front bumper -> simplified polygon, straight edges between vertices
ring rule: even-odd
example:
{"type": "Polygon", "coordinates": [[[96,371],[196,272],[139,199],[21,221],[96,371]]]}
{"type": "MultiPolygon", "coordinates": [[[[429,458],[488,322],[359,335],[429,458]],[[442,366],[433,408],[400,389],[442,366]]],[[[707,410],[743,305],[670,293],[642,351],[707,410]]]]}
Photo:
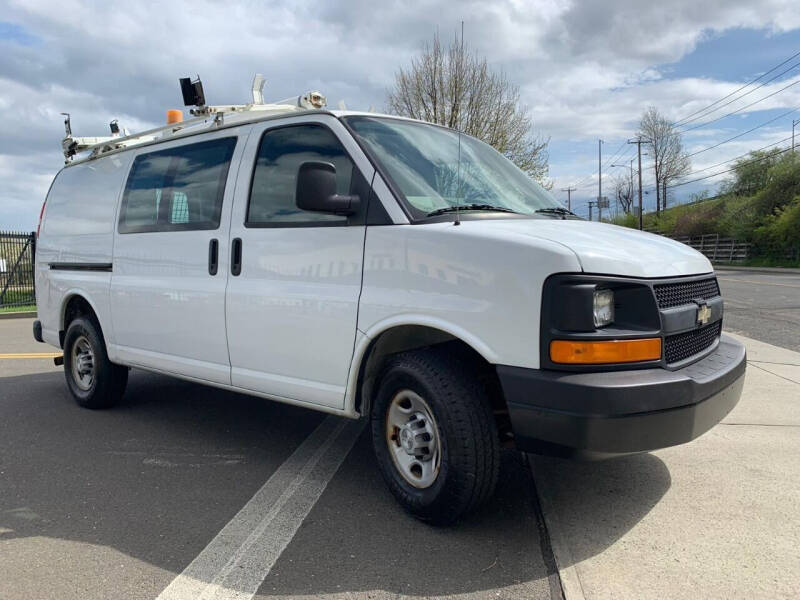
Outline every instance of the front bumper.
{"type": "Polygon", "coordinates": [[[706,432],[729,413],[740,399],[746,364],[746,353],[743,344],[723,335],[715,351],[701,360],[678,370],[670,371],[661,368],[592,373],[563,372],[498,366],[497,371],[505,395],[517,447],[524,451],[592,459],[653,450],[691,441],[706,432]]]}

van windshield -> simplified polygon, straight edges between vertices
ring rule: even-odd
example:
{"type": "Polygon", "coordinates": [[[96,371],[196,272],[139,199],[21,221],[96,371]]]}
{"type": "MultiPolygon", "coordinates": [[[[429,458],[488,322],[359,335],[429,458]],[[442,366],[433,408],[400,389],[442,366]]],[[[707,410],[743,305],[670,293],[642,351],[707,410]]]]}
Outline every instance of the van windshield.
{"type": "Polygon", "coordinates": [[[457,132],[446,128],[428,124],[384,117],[352,116],[344,119],[366,149],[381,166],[403,196],[412,217],[419,219],[453,206],[472,207],[483,211],[493,207],[506,211],[524,214],[562,210],[562,205],[547,191],[491,146],[472,137],[462,134],[460,140],[457,132]]]}

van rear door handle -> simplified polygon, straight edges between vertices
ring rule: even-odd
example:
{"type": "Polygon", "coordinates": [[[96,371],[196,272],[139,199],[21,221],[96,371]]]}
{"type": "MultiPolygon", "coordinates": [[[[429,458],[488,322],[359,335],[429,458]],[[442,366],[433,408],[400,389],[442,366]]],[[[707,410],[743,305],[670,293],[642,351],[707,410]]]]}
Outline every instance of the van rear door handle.
{"type": "Polygon", "coordinates": [[[208,257],[208,270],[209,274],[213,276],[217,274],[218,270],[218,265],[219,243],[217,238],[210,240],[209,246],[208,257]]]}
{"type": "Polygon", "coordinates": [[[242,263],[242,242],[241,238],[235,238],[232,243],[231,262],[231,273],[233,276],[237,276],[241,273],[242,263]]]}

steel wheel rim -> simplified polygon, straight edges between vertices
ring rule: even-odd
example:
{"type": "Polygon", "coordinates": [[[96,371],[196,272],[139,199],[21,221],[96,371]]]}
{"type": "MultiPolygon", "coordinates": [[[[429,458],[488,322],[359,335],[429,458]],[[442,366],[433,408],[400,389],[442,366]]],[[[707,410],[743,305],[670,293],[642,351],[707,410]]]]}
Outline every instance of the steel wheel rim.
{"type": "Polygon", "coordinates": [[[438,427],[431,409],[420,395],[407,388],[396,393],[389,405],[386,416],[386,442],[390,455],[397,470],[405,480],[413,486],[422,489],[430,487],[437,479],[441,465],[441,441],[438,427]]]}
{"type": "Polygon", "coordinates": [[[72,376],[75,383],[82,391],[86,391],[90,390],[94,382],[95,376],[95,367],[94,354],[89,340],[84,336],[79,336],[73,344],[71,354],[71,364],[72,376]]]}

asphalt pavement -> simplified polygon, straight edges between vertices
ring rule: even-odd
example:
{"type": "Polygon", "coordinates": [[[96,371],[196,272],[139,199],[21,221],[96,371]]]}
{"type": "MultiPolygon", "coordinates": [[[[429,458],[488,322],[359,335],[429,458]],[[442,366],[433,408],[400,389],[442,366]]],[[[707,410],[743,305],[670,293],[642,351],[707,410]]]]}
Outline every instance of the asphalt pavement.
{"type": "MultiPolygon", "coordinates": [[[[311,411],[134,370],[123,403],[108,411],[81,410],[68,395],[62,370],[46,358],[0,358],[0,599],[198,598],[188,590],[199,585],[209,597],[354,598],[436,597],[483,598],[551,598],[551,586],[558,583],[543,555],[533,482],[525,457],[511,450],[504,451],[498,492],[492,502],[463,524],[443,529],[427,526],[406,515],[391,496],[380,477],[366,431],[348,441],[345,430],[333,443],[345,443],[343,457],[321,445],[314,455],[319,464],[301,456],[304,446],[330,423],[355,423],[311,411]],[[268,518],[272,503],[263,499],[271,493],[281,493],[295,489],[283,512],[268,518]],[[221,572],[238,583],[212,589],[221,572]],[[272,551],[275,560],[267,571],[263,557],[272,551]],[[282,537],[289,543],[277,548],[271,542],[282,537]]],[[[30,340],[31,319],[0,320],[0,354],[54,351],[30,340]]]]}
{"type": "Polygon", "coordinates": [[[406,515],[389,494],[374,463],[370,439],[360,423],[133,369],[124,402],[109,411],[80,410],[68,394],[62,370],[50,358],[57,350],[31,340],[31,319],[0,320],[0,599],[35,599],[334,598],[565,598],[789,597],[800,588],[800,520],[797,430],[800,424],[800,355],[787,349],[800,349],[800,275],[719,270],[718,275],[726,301],[725,330],[744,333],[750,359],[742,403],[721,424],[695,442],[657,452],[590,464],[531,457],[505,449],[497,493],[491,503],[466,521],[450,528],[431,528],[406,515]]]}
{"type": "Polygon", "coordinates": [[[796,271],[784,273],[737,270],[726,270],[722,267],[716,270],[725,303],[724,326],[726,330],[739,333],[753,339],[800,352],[800,274],[796,271]]]}

